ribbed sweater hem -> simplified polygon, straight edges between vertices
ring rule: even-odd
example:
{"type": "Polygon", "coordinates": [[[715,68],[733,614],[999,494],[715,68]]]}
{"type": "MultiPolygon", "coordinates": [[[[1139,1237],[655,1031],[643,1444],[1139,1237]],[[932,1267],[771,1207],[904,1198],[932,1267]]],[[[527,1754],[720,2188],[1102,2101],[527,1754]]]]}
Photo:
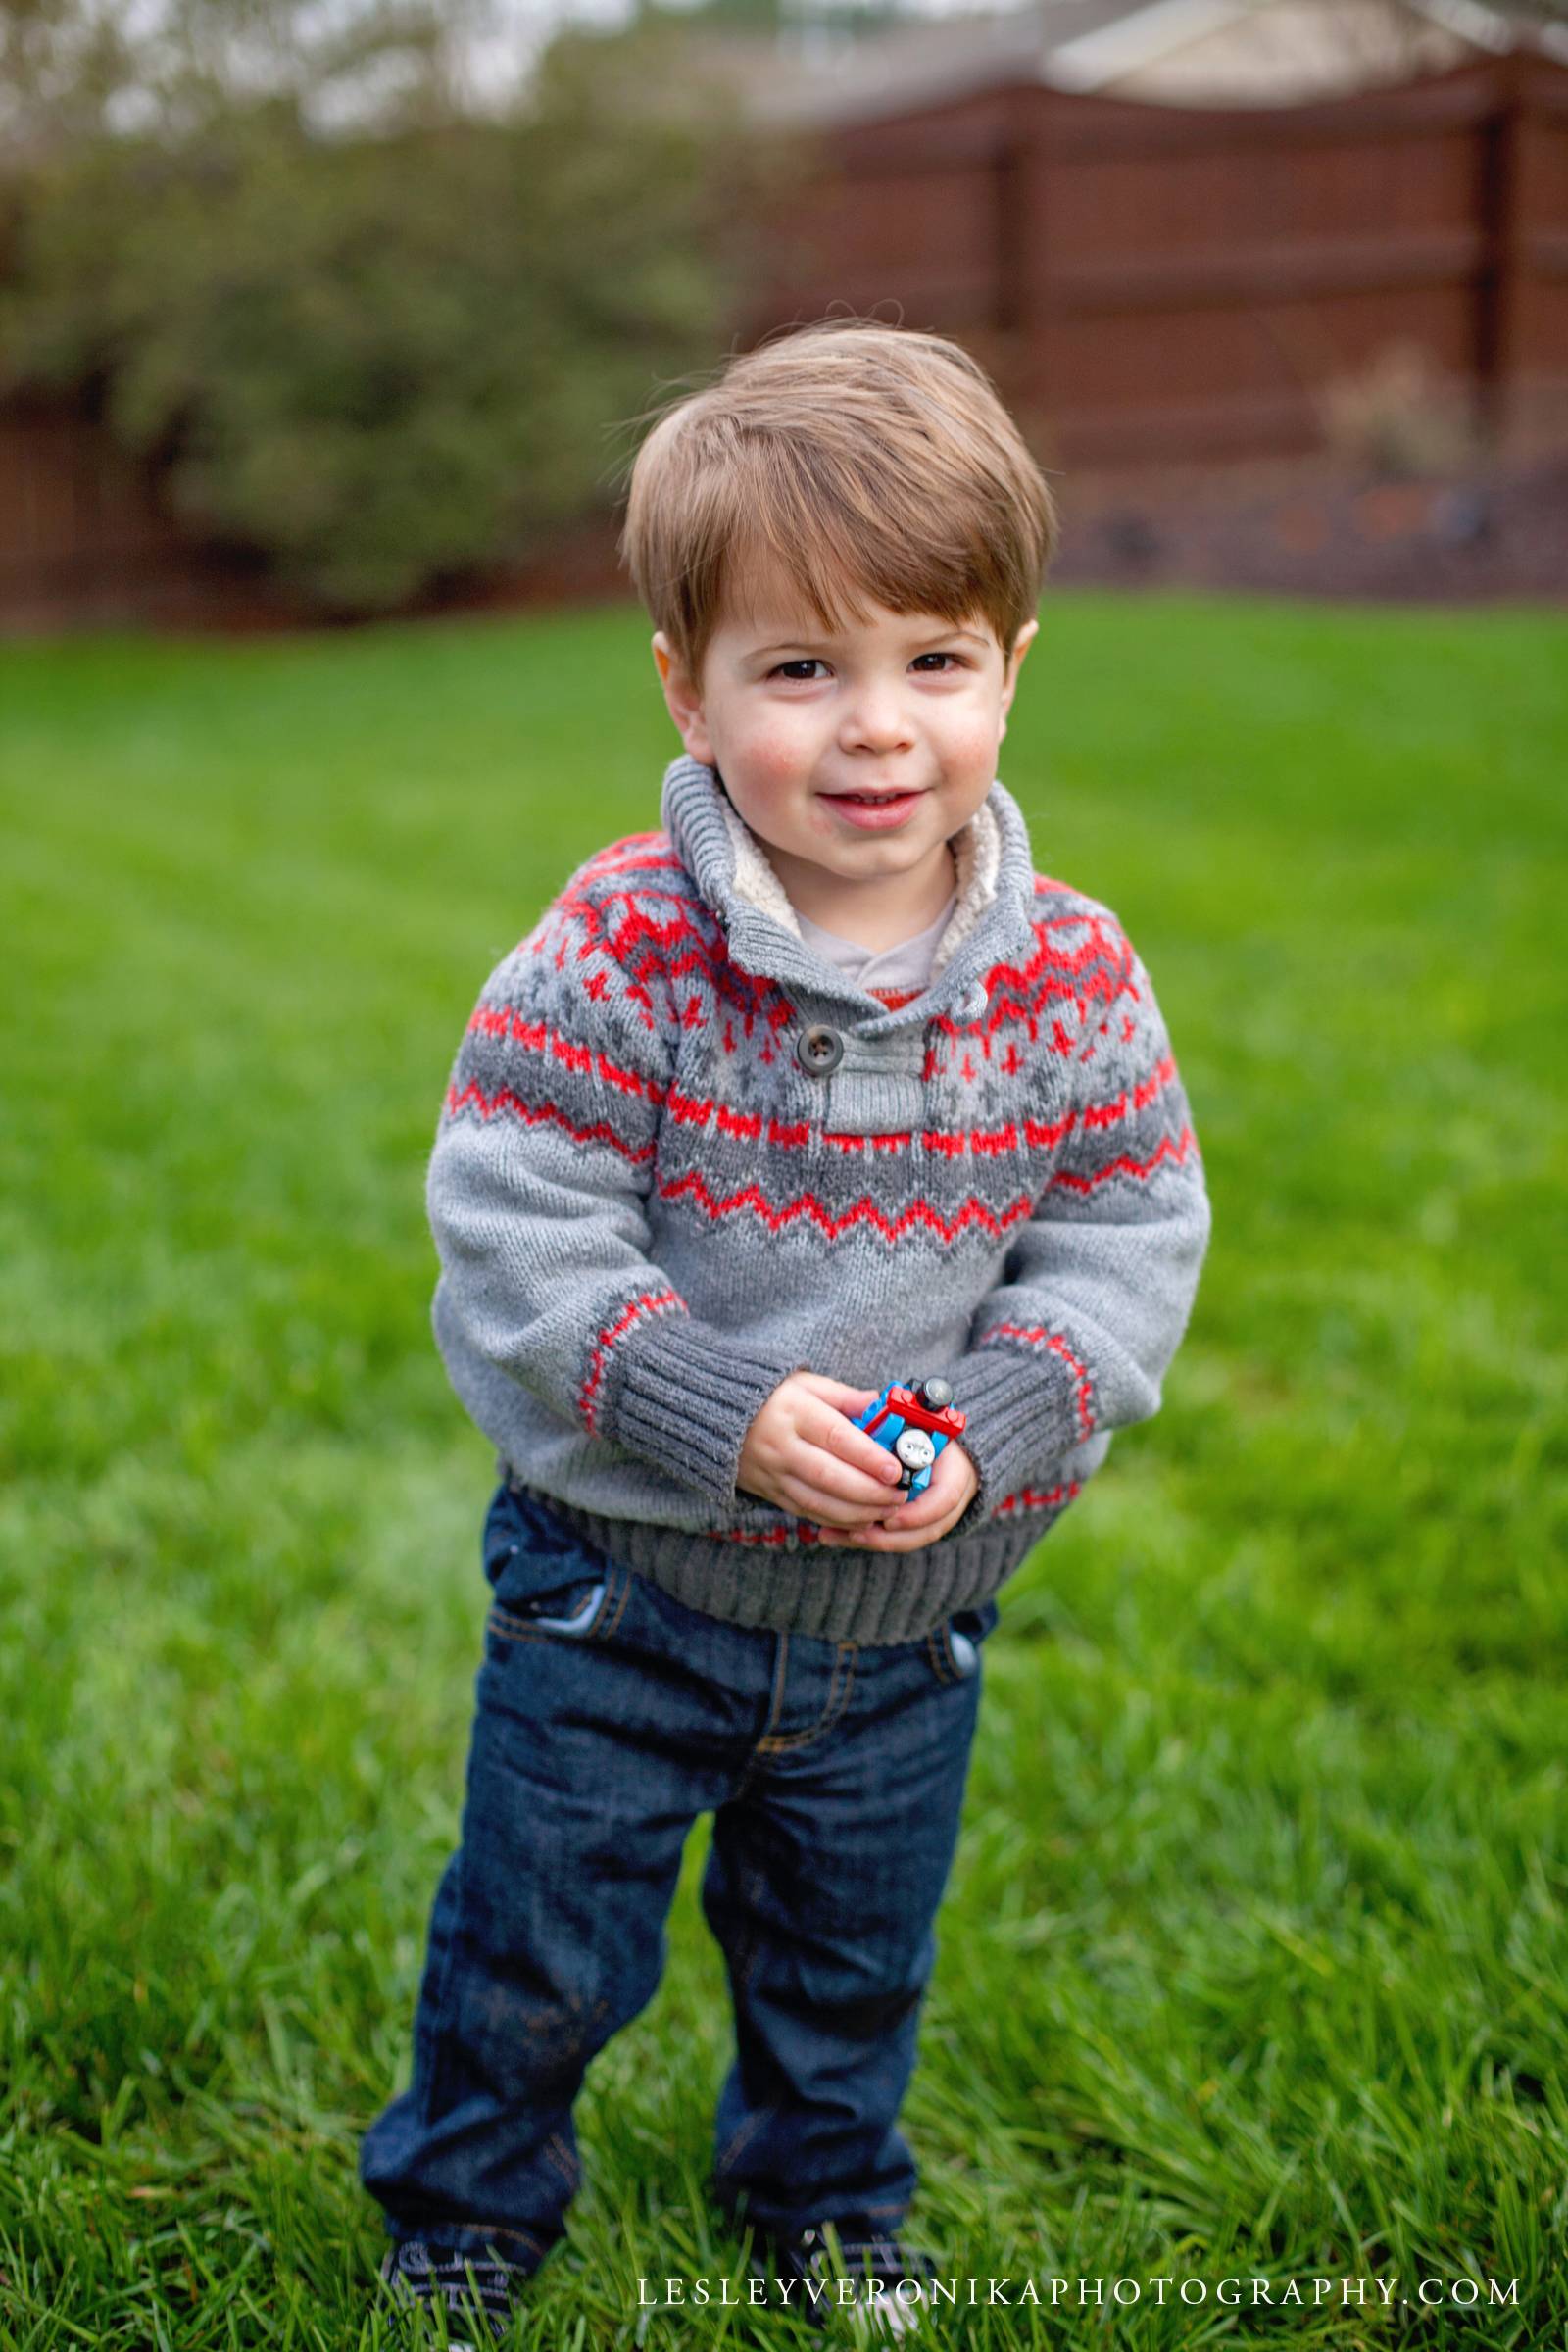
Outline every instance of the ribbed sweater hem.
{"type": "Polygon", "coordinates": [[[514,1478],[512,1485],[548,1506],[595,1549],[647,1577],[687,1607],[742,1626],[791,1632],[872,1646],[919,1640],[958,1609],[978,1606],[995,1592],[1046,1533],[1057,1513],[990,1525],[906,1554],[869,1554],[818,1544],[784,1546],[754,1538],[721,1539],[586,1511],[514,1478]]]}

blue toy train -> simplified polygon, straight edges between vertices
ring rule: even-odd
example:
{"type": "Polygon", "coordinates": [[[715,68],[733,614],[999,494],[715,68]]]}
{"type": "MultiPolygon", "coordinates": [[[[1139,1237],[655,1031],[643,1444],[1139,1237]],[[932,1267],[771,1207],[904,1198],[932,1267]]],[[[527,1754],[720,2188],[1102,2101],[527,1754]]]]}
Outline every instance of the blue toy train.
{"type": "Polygon", "coordinates": [[[891,1383],[863,1412],[852,1417],[856,1426],[865,1430],[877,1444],[891,1450],[902,1467],[902,1484],[910,1497],[925,1492],[936,1458],[951,1439],[960,1438],[966,1425],[966,1415],[953,1407],[951,1384],[935,1376],[919,1383],[891,1383]]]}

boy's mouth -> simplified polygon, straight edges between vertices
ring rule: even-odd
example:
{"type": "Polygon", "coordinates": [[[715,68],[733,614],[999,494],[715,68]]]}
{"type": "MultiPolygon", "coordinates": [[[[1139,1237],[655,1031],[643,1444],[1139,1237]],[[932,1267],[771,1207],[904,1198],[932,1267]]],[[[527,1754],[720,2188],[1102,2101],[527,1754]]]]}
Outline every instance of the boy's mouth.
{"type": "Polygon", "coordinates": [[[917,789],[908,790],[861,791],[821,795],[849,822],[863,828],[867,826],[879,829],[899,824],[913,810],[923,794],[917,789]]]}

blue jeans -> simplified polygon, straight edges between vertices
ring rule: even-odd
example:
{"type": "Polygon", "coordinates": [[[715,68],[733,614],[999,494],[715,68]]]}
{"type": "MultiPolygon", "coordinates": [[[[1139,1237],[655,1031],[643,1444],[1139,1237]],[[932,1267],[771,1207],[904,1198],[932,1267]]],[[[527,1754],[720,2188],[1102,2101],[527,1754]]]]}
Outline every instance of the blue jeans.
{"type": "Polygon", "coordinates": [[[994,1598],[911,1642],[873,1646],[739,1627],[685,1607],[641,1575],[582,1543],[549,1508],[501,1487],[484,1526],[484,1566],[494,1592],[478,1677],[461,1838],[435,1893],[416,2027],[412,2084],[372,2124],[362,2146],[361,2180],[385,2210],[389,2231],[533,2268],[559,2239],[581,2174],[570,2110],[590,2059],[655,1993],[684,1840],[699,1812],[715,1815],[701,1904],[726,1958],[737,2051],[718,2100],[712,2188],[730,2221],[782,2236],[830,2218],[845,2235],[894,2232],[915,2188],[916,2168],[896,2121],[914,2064],[918,2011],[936,1955],[933,1923],[953,1862],[980,1688],[980,1644],[998,1619],[994,1598]]]}

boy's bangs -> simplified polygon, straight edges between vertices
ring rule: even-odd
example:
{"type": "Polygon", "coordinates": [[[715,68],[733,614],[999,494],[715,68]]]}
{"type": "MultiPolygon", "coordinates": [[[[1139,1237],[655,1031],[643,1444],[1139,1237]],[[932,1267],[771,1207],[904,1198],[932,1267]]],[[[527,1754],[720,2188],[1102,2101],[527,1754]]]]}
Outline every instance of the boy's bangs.
{"type": "Polygon", "coordinates": [[[748,518],[747,533],[726,545],[719,570],[719,603],[725,618],[755,630],[769,622],[787,629],[794,620],[808,621],[809,633],[832,635],[869,620],[868,603],[880,600],[876,585],[854,554],[826,543],[803,541],[798,535],[780,542],[762,531],[755,511],[748,518]]]}
{"type": "Polygon", "coordinates": [[[808,617],[814,632],[830,638],[870,622],[873,603],[903,615],[925,614],[956,626],[984,617],[970,578],[963,579],[956,594],[939,576],[866,560],[866,550],[799,543],[781,550],[766,544],[728,550],[721,590],[723,613],[746,627],[808,617]]]}
{"type": "Polygon", "coordinates": [[[984,544],[942,547],[942,532],[919,540],[866,512],[877,504],[871,485],[848,502],[820,484],[782,483],[765,471],[760,480],[735,480],[730,486],[735,513],[733,527],[718,537],[723,552],[717,584],[723,612],[746,626],[807,614],[822,634],[831,636],[869,621],[873,603],[901,614],[928,614],[956,626],[983,615],[1001,638],[1012,599],[984,544]]]}

